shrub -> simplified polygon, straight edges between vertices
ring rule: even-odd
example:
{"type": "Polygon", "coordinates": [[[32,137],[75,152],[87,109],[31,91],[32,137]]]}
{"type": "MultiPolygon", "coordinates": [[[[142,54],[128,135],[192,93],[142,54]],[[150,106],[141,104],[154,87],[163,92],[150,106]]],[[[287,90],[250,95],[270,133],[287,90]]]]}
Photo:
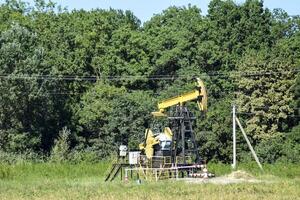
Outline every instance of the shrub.
{"type": "Polygon", "coordinates": [[[45,157],[36,153],[29,151],[28,151],[21,153],[17,153],[2,151],[0,151],[0,163],[4,164],[17,164],[31,162],[40,163],[45,161],[45,157]]]}
{"type": "Polygon", "coordinates": [[[50,159],[51,162],[64,162],[68,160],[68,158],[70,151],[69,137],[71,133],[69,129],[66,128],[68,127],[64,127],[59,133],[59,136],[57,140],[55,140],[54,145],[51,152],[50,159]]]}
{"type": "Polygon", "coordinates": [[[290,133],[288,133],[287,138],[283,146],[282,147],[283,158],[279,159],[282,161],[284,161],[294,163],[299,163],[300,161],[300,125],[299,125],[295,127],[294,127],[290,133]]]}
{"type": "Polygon", "coordinates": [[[264,162],[265,163],[273,163],[281,157],[282,157],[282,144],[284,143],[284,139],[282,136],[278,136],[276,137],[261,141],[256,147],[255,149],[258,157],[259,157],[260,161],[264,162]]]}
{"type": "Polygon", "coordinates": [[[87,149],[83,150],[74,150],[70,152],[69,156],[69,160],[70,162],[75,164],[80,163],[96,163],[100,161],[99,157],[95,151],[90,151],[87,149]]]}

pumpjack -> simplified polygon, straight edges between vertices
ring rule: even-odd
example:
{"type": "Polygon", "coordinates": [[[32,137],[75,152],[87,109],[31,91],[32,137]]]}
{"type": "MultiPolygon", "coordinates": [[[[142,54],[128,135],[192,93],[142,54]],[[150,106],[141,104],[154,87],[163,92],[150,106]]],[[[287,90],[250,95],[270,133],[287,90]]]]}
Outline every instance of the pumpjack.
{"type": "Polygon", "coordinates": [[[187,158],[193,158],[192,163],[203,164],[203,161],[199,154],[198,147],[195,138],[195,134],[193,130],[193,123],[196,119],[194,115],[191,113],[186,104],[194,100],[197,104],[200,112],[205,113],[207,112],[207,94],[205,86],[202,80],[196,77],[196,83],[195,88],[193,91],[170,98],[158,103],[158,111],[151,113],[155,117],[165,117],[168,119],[169,127],[165,127],[163,133],[155,133],[150,129],[146,129],[144,142],[139,145],[142,154],[146,155],[147,159],[151,159],[156,157],[167,156],[171,158],[171,162],[182,165],[187,165],[187,158]],[[178,157],[182,158],[179,164],[178,162],[178,157]],[[167,113],[167,108],[170,111],[167,113]]]}
{"type": "MultiPolygon", "coordinates": [[[[174,177],[175,173],[177,178],[179,172],[183,178],[186,175],[190,177],[209,177],[214,175],[209,173],[208,172],[204,160],[200,157],[198,147],[193,129],[193,124],[196,118],[186,105],[190,102],[196,102],[198,108],[203,115],[207,112],[207,94],[205,86],[202,80],[198,78],[196,78],[194,90],[162,101],[157,104],[158,111],[152,113],[153,116],[158,119],[162,118],[167,119],[168,125],[160,132],[152,131],[149,127],[145,131],[144,141],[139,146],[139,152],[129,152],[129,163],[124,163],[114,164],[113,166],[119,166],[116,171],[123,167],[125,168],[125,179],[127,176],[127,172],[130,171],[132,176],[132,171],[136,170],[138,176],[149,174],[148,171],[153,170],[149,173],[157,178],[163,175],[168,178],[174,177]]],[[[107,181],[112,173],[114,178],[117,173],[111,170],[106,179],[107,181]]]]}

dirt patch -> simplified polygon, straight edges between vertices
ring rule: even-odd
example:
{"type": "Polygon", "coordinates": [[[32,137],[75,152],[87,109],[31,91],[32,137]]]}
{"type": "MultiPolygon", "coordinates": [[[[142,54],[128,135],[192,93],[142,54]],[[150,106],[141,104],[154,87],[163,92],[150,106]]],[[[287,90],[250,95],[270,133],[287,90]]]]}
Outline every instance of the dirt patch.
{"type": "Polygon", "coordinates": [[[239,170],[237,171],[236,171],[224,176],[211,178],[206,179],[202,178],[185,178],[184,181],[191,183],[204,183],[221,184],[228,184],[245,183],[260,183],[264,181],[260,180],[259,180],[250,174],[244,171],[239,170]]]}
{"type": "Polygon", "coordinates": [[[235,171],[225,176],[229,178],[242,179],[255,179],[253,178],[255,177],[250,174],[244,171],[240,170],[236,171],[235,171]]]}

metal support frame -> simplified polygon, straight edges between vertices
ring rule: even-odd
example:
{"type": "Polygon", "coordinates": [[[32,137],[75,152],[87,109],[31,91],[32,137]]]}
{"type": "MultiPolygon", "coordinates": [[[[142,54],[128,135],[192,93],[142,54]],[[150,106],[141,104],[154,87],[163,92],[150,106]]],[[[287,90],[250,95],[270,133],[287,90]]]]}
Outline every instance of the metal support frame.
{"type": "Polygon", "coordinates": [[[198,150],[198,146],[195,140],[195,136],[192,128],[192,124],[195,119],[196,119],[190,112],[186,106],[182,105],[175,106],[175,110],[171,111],[171,112],[168,118],[170,125],[171,123],[170,127],[173,127],[172,130],[173,133],[172,144],[175,145],[172,154],[172,160],[174,164],[176,162],[176,158],[179,145],[181,145],[181,152],[183,159],[184,157],[183,163],[186,164],[187,162],[185,156],[192,152],[195,156],[196,158],[195,162],[197,163],[201,161],[201,159],[198,150]],[[186,143],[188,138],[191,142],[193,147],[188,147],[188,145],[186,149],[186,143]]]}
{"type": "Polygon", "coordinates": [[[131,164],[123,163],[116,163],[112,165],[111,169],[110,169],[108,174],[106,175],[105,182],[108,181],[113,181],[118,175],[119,173],[121,176],[121,181],[123,178],[123,168],[131,166],[129,165],[131,164]]]}

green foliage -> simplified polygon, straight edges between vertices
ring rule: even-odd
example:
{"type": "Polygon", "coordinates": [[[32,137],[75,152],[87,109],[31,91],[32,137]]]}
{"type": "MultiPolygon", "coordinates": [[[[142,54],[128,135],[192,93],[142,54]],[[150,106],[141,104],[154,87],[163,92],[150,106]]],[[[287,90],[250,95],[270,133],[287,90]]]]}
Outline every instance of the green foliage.
{"type": "Polygon", "coordinates": [[[221,67],[229,69],[235,69],[240,56],[248,49],[259,49],[266,46],[269,46],[272,42],[270,35],[271,14],[268,9],[264,9],[262,1],[254,0],[247,0],[244,4],[238,5],[231,1],[212,0],[209,5],[208,16],[210,23],[210,28],[208,31],[208,36],[220,47],[219,49],[218,58],[222,64],[221,67]]]}
{"type": "Polygon", "coordinates": [[[71,134],[70,130],[65,127],[64,127],[60,132],[57,140],[54,141],[54,145],[51,152],[50,159],[51,162],[63,162],[67,161],[70,151],[70,145],[69,138],[71,134]]]}
{"type": "MultiPolygon", "coordinates": [[[[36,0],[33,8],[21,1],[8,0],[0,5],[0,151],[5,152],[1,158],[9,162],[14,162],[24,155],[45,155],[51,155],[52,160],[61,161],[68,160],[74,163],[85,161],[96,162],[108,157],[117,151],[118,145],[127,144],[132,149],[136,149],[143,138],[145,128],[151,126],[153,120],[149,113],[156,109],[156,103],[160,100],[180,94],[193,88],[192,78],[196,76],[203,79],[208,89],[209,97],[209,110],[206,117],[201,116],[193,102],[188,105],[198,118],[195,124],[201,155],[208,160],[229,162],[231,158],[231,120],[230,107],[232,103],[238,104],[239,116],[259,154],[265,162],[285,161],[296,162],[299,146],[291,136],[296,137],[298,129],[293,127],[299,125],[300,89],[300,73],[295,73],[300,63],[300,17],[290,17],[283,10],[277,9],[272,12],[265,8],[262,1],[248,0],[241,4],[230,1],[214,0],[210,2],[207,16],[202,15],[200,9],[195,6],[179,7],[171,7],[153,17],[143,25],[130,11],[96,9],[91,11],[77,10],[69,11],[50,1],[36,0]],[[62,127],[69,127],[71,134],[58,135],[62,127]],[[247,75],[248,71],[260,73],[247,75]],[[8,155],[14,155],[10,161],[8,155]]],[[[246,146],[239,137],[239,158],[246,154],[246,146]]]]}
{"type": "Polygon", "coordinates": [[[279,55],[272,55],[270,51],[261,51],[258,53],[252,51],[247,54],[241,62],[240,69],[246,69],[252,72],[253,74],[258,73],[258,75],[254,76],[250,74],[240,78],[238,86],[239,87],[238,98],[239,112],[249,114],[253,114],[248,118],[246,132],[254,137],[254,139],[267,139],[274,136],[280,132],[288,131],[289,115],[293,115],[292,101],[293,103],[293,94],[291,90],[294,83],[295,73],[291,72],[294,68],[293,63],[290,63],[287,59],[284,63],[279,55]],[[267,76],[265,72],[271,72],[267,76]]]}
{"type": "Polygon", "coordinates": [[[96,151],[92,151],[91,149],[78,150],[74,149],[68,154],[68,163],[76,164],[83,163],[99,163],[99,161],[103,161],[103,159],[99,157],[96,151]]]}
{"type": "Polygon", "coordinates": [[[30,79],[22,81],[13,78],[16,76],[29,76],[37,74],[39,68],[43,67],[43,48],[39,47],[36,41],[36,35],[31,32],[27,29],[18,25],[13,25],[10,29],[1,33],[0,42],[0,62],[1,66],[0,73],[8,77],[0,81],[0,98],[2,102],[0,112],[0,124],[2,136],[1,146],[5,149],[17,152],[25,151],[28,149],[34,149],[41,143],[40,130],[38,124],[42,122],[38,120],[41,118],[40,114],[43,114],[43,109],[49,102],[38,93],[41,82],[36,79],[30,79]]]}
{"type": "Polygon", "coordinates": [[[0,163],[12,165],[10,164],[22,164],[30,162],[37,163],[41,163],[45,161],[46,160],[44,155],[38,154],[32,151],[29,151],[20,153],[6,152],[1,150],[0,153],[0,163]]]}
{"type": "Polygon", "coordinates": [[[300,125],[299,125],[295,127],[294,127],[290,133],[288,133],[287,138],[282,148],[283,157],[280,159],[288,163],[299,163],[300,161],[300,156],[299,158],[300,152],[300,125]]]}
{"type": "Polygon", "coordinates": [[[121,144],[129,144],[129,147],[136,149],[144,134],[144,127],[147,127],[147,123],[150,119],[150,112],[153,107],[151,96],[148,92],[138,91],[127,91],[124,87],[120,88],[99,82],[82,97],[81,105],[76,112],[76,116],[78,116],[80,125],[83,130],[84,135],[79,135],[80,138],[86,138],[87,142],[86,145],[99,153],[99,157],[102,158],[113,152],[117,152],[118,146],[121,144]],[[106,148],[106,152],[102,150],[106,148]]]}
{"type": "Polygon", "coordinates": [[[212,105],[209,110],[207,114],[205,119],[198,125],[199,129],[197,131],[199,140],[199,144],[201,155],[203,155],[206,160],[210,160],[226,162],[230,162],[231,158],[232,150],[232,143],[231,134],[232,120],[230,116],[230,99],[225,99],[212,105]]]}
{"type": "MultiPolygon", "coordinates": [[[[293,90],[295,95],[294,96],[294,105],[295,115],[300,116],[300,67],[298,67],[299,72],[298,73],[297,77],[296,82],[294,85],[294,86],[293,90]]],[[[300,118],[299,116],[297,122],[300,123],[300,118]]]]}
{"type": "Polygon", "coordinates": [[[271,138],[267,140],[264,140],[257,145],[256,148],[256,152],[261,162],[268,163],[274,163],[280,158],[283,156],[283,150],[284,138],[283,138],[279,136],[277,137],[271,138]]]}

